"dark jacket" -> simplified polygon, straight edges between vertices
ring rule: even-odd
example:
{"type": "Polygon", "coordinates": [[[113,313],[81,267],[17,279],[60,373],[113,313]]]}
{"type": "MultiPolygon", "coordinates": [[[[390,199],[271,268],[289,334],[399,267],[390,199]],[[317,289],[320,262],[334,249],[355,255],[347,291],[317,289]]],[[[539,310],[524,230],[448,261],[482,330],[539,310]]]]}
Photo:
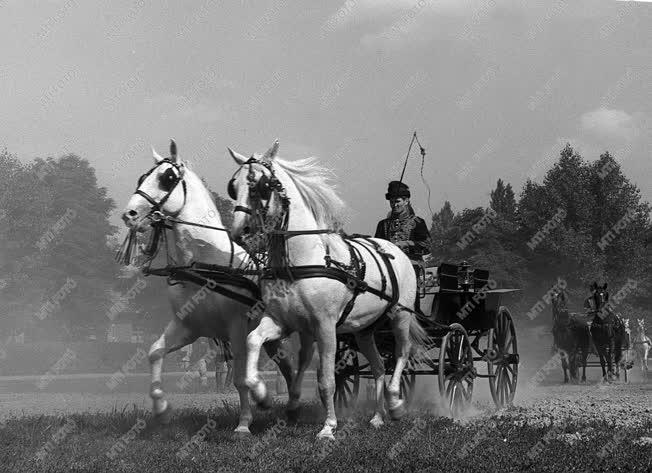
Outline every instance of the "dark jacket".
{"type": "Polygon", "coordinates": [[[430,253],[431,249],[430,235],[425,222],[422,218],[413,215],[401,219],[389,217],[380,221],[377,226],[375,234],[375,238],[381,238],[395,243],[399,241],[410,241],[414,243],[408,248],[403,250],[410,259],[415,260],[420,260],[423,255],[430,253]]]}

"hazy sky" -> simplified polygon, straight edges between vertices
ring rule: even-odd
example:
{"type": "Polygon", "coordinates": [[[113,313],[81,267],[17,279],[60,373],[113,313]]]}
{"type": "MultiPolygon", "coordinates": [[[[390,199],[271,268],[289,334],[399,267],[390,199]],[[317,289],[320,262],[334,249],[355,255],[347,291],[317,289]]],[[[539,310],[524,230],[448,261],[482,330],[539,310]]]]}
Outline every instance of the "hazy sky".
{"type": "MultiPolygon", "coordinates": [[[[587,158],[594,159],[607,148],[615,153],[648,200],[652,200],[650,148],[652,141],[652,3],[607,1],[406,0],[290,1],[162,1],[0,0],[0,144],[24,160],[74,152],[91,161],[121,212],[140,174],[151,165],[150,143],[166,154],[169,137],[176,138],[180,153],[221,195],[235,167],[225,150],[228,145],[245,154],[263,151],[279,137],[282,157],[290,160],[315,154],[335,170],[342,195],[355,214],[350,232],[374,232],[376,221],[386,215],[386,181],[398,178],[411,133],[416,129],[427,152],[424,174],[432,189],[431,204],[436,211],[447,198],[456,210],[485,204],[497,178],[508,180],[519,191],[527,176],[540,180],[565,142],[570,141],[587,158]]],[[[429,220],[425,189],[419,178],[417,152],[405,172],[418,213],[429,220]]]]}

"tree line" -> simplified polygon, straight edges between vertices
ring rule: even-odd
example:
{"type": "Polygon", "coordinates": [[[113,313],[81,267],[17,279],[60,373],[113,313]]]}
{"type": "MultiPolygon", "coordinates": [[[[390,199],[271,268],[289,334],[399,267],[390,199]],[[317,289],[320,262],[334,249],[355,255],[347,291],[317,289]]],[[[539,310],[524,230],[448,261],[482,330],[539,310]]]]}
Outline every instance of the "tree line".
{"type": "MultiPolygon", "coordinates": [[[[113,322],[128,321],[154,333],[159,332],[171,316],[163,278],[147,277],[145,285],[115,261],[114,255],[121,242],[118,238],[120,229],[110,223],[110,216],[117,206],[105,187],[99,184],[94,169],[87,160],[71,153],[57,158],[36,159],[26,164],[5,149],[0,153],[0,334],[3,344],[9,335],[24,334],[30,339],[65,340],[83,340],[91,337],[104,338],[108,327],[113,322]]],[[[232,219],[232,203],[212,192],[226,226],[232,219]]]]}
{"type": "Polygon", "coordinates": [[[521,288],[521,312],[542,299],[546,292],[561,281],[567,288],[576,309],[581,309],[581,302],[589,295],[588,286],[593,281],[607,281],[612,296],[626,288],[636,287],[619,304],[617,310],[629,315],[647,313],[650,293],[650,269],[652,265],[650,211],[650,204],[642,200],[640,190],[624,174],[614,156],[606,152],[595,161],[587,161],[568,144],[561,151],[559,157],[540,183],[528,179],[517,198],[511,185],[499,179],[485,207],[478,207],[454,212],[449,201],[433,216],[431,231],[433,241],[432,250],[435,261],[470,262],[472,266],[489,269],[492,277],[503,287],[521,288]]]}

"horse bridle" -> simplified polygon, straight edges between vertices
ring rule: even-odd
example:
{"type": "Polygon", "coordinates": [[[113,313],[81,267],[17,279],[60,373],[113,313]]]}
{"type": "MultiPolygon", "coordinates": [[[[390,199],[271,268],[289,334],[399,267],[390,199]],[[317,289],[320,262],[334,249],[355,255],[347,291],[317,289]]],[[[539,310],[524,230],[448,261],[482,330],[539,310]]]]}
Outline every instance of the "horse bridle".
{"type": "Polygon", "coordinates": [[[167,158],[162,160],[141,176],[138,180],[136,191],[133,193],[141,196],[151,204],[152,208],[149,215],[153,214],[156,212],[160,212],[162,207],[169,198],[180,182],[182,183],[183,192],[184,194],[184,204],[181,206],[185,205],[187,194],[186,183],[182,176],[182,170],[180,165],[170,159],[167,158]],[[175,179],[167,193],[160,201],[157,201],[144,191],[140,189],[140,187],[146,178],[156,170],[160,166],[165,163],[169,164],[176,169],[175,179]]]}
{"type": "MultiPolygon", "coordinates": [[[[283,211],[286,215],[289,211],[289,204],[290,200],[287,196],[285,188],[276,176],[271,163],[259,160],[252,156],[249,160],[242,164],[229,181],[227,187],[228,194],[233,200],[237,200],[237,194],[235,190],[235,178],[244,166],[248,166],[247,182],[248,184],[250,197],[256,199],[261,203],[265,201],[260,217],[264,220],[268,212],[271,201],[272,193],[276,192],[281,201],[283,211]],[[253,167],[254,164],[259,164],[265,168],[269,173],[269,175],[263,172],[261,178],[256,181],[255,174],[253,167]]],[[[253,216],[255,211],[248,207],[238,205],[234,207],[234,212],[242,212],[253,216]]],[[[288,221],[285,216],[282,220],[288,221]]]]}

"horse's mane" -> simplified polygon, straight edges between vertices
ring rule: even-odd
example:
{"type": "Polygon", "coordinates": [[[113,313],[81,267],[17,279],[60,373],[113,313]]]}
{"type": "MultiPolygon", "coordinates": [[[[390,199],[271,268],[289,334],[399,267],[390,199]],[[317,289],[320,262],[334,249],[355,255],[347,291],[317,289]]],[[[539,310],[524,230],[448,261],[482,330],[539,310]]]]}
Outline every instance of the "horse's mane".
{"type": "Polygon", "coordinates": [[[310,157],[294,161],[288,161],[276,158],[275,162],[290,178],[307,206],[310,210],[318,225],[330,228],[341,226],[344,203],[336,192],[331,180],[333,176],[333,172],[319,164],[317,158],[310,157]]]}

